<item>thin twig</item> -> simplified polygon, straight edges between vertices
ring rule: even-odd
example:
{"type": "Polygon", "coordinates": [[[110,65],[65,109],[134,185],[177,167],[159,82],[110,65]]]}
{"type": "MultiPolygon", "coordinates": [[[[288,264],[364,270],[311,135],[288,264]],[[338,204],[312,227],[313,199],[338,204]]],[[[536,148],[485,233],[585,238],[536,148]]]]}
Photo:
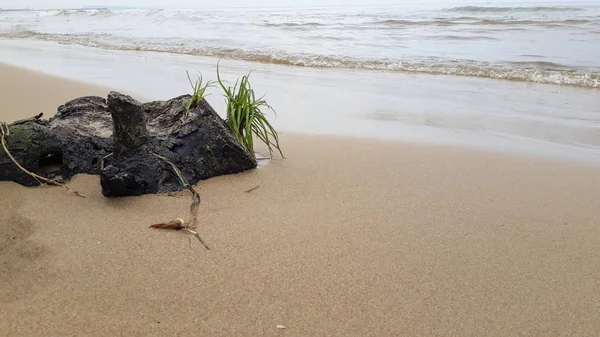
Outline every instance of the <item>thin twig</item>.
{"type": "Polygon", "coordinates": [[[61,187],[83,198],[87,198],[87,196],[76,191],[62,184],[55,180],[46,178],[29,171],[19,164],[17,160],[11,154],[7,147],[5,139],[6,136],[10,135],[10,132],[8,126],[5,122],[0,122],[0,139],[2,146],[4,150],[7,155],[16,166],[22,171],[35,179],[38,183],[42,183],[41,181],[54,185],[61,187]]]}
{"type": "Polygon", "coordinates": [[[104,168],[105,160],[110,157],[113,156],[114,153],[112,153],[105,155],[100,158],[100,169],[101,171],[105,169],[104,168]]]}
{"type": "Polygon", "coordinates": [[[250,189],[245,191],[246,193],[250,193],[259,188],[261,186],[259,185],[256,186],[250,189]]]}
{"type": "Polygon", "coordinates": [[[198,232],[192,230],[188,228],[186,228],[187,231],[195,236],[200,242],[207,250],[211,250],[210,249],[206,244],[201,238],[198,232]]]}
{"type": "Polygon", "coordinates": [[[179,179],[184,188],[188,189],[192,194],[192,201],[189,212],[190,220],[183,223],[183,229],[194,235],[207,250],[211,250],[210,249],[207,244],[203,241],[198,232],[194,231],[197,227],[197,215],[199,207],[201,200],[199,193],[190,185],[176,165],[166,158],[157,154],[152,154],[157,158],[169,163],[175,173],[179,179]]]}

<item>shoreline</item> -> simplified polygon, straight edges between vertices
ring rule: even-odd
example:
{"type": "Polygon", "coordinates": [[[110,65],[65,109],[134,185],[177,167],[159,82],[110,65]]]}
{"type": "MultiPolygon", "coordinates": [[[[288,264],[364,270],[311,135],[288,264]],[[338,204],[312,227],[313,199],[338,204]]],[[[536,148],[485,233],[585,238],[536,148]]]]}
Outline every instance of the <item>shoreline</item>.
{"type": "Polygon", "coordinates": [[[302,67],[379,70],[405,73],[485,77],[530,82],[600,88],[600,79],[594,50],[578,42],[593,41],[596,7],[585,4],[564,3],[563,12],[559,15],[552,6],[517,7],[509,6],[463,6],[459,4],[426,4],[410,1],[397,6],[325,6],[318,9],[321,15],[313,16],[315,8],[303,7],[274,8],[270,6],[244,9],[231,7],[207,15],[206,9],[190,7],[141,8],[79,9],[49,10],[43,15],[8,15],[5,20],[10,23],[1,29],[3,38],[39,40],[93,47],[102,50],[145,51],[202,56],[275,64],[285,64],[302,67]],[[565,48],[554,49],[539,41],[548,38],[543,28],[555,28],[554,40],[561,43],[565,48]],[[188,25],[213,36],[208,40],[187,33],[181,21],[188,21],[188,25]],[[168,23],[161,32],[144,29],[144,24],[152,21],[168,23]],[[487,54],[479,50],[481,40],[490,40],[487,54]],[[94,23],[95,30],[87,29],[86,22],[94,23]],[[251,24],[244,19],[262,17],[251,24]],[[407,34],[411,37],[387,35],[392,33],[407,34]],[[252,41],[253,36],[264,36],[262,40],[252,41]],[[293,18],[279,14],[294,12],[293,18]],[[498,13],[512,13],[511,17],[503,17],[498,13]],[[223,29],[213,30],[220,22],[223,29]],[[328,49],[318,45],[326,41],[328,49]],[[74,30],[85,34],[71,35],[74,30]],[[374,35],[380,38],[368,42],[374,35]],[[63,21],[63,16],[69,16],[69,20],[63,21]],[[205,20],[194,21],[199,16],[205,20]],[[588,51],[576,53],[570,50],[588,51]],[[576,40],[571,34],[578,34],[576,40]],[[121,26],[126,21],[130,24],[121,26]]]}
{"type": "MultiPolygon", "coordinates": [[[[541,336],[600,335],[597,317],[600,294],[598,287],[600,244],[600,169],[571,161],[505,155],[453,146],[286,133],[280,137],[286,159],[275,159],[257,169],[202,181],[195,187],[202,196],[199,233],[211,248],[208,252],[185,233],[150,229],[149,225],[182,216],[188,212],[190,199],[185,191],[172,196],[149,195],[112,199],[102,197],[98,176],[76,175],[67,186],[89,196],[84,199],[56,187],[26,188],[11,182],[0,183],[0,335],[60,335],[229,336],[233,335],[298,336],[446,336],[450,335],[511,336],[522,334],[541,336]]],[[[28,112],[18,110],[34,87],[40,93],[26,103],[53,110],[57,99],[106,89],[14,68],[10,77],[0,76],[0,99],[15,119],[30,117],[28,112]]]]}
{"type": "MultiPolygon", "coordinates": [[[[323,106],[318,105],[324,101],[320,99],[294,107],[290,103],[294,93],[302,96],[303,82],[291,88],[289,93],[276,89],[272,84],[273,79],[261,69],[261,76],[267,75],[268,85],[258,76],[258,92],[267,93],[267,99],[278,111],[277,117],[271,115],[272,122],[282,133],[318,135],[322,134],[338,137],[348,137],[356,139],[394,141],[434,145],[449,145],[461,148],[489,151],[496,153],[528,157],[551,158],[595,164],[600,162],[600,145],[587,145],[580,142],[600,142],[595,130],[599,127],[593,123],[593,114],[590,114],[591,121],[581,120],[585,124],[569,126],[575,122],[565,119],[564,126],[556,127],[558,120],[548,120],[555,130],[535,129],[540,122],[536,119],[522,121],[532,125],[533,129],[527,130],[529,126],[518,126],[518,119],[510,115],[497,121],[495,125],[511,127],[518,132],[524,131],[530,135],[511,134],[487,129],[492,126],[493,119],[485,122],[486,116],[469,116],[470,112],[463,116],[464,111],[453,117],[449,116],[439,121],[428,113],[422,116],[400,115],[406,111],[395,112],[382,108],[376,108],[370,115],[362,116],[353,113],[349,115],[334,115],[325,117],[313,113],[304,117],[302,109],[306,111],[329,108],[333,103],[323,106]],[[557,136],[564,137],[574,144],[555,143],[557,136]],[[544,134],[548,134],[549,139],[540,139],[544,134]],[[422,118],[424,124],[420,125],[422,118]],[[582,139],[574,142],[578,138],[582,139]]],[[[36,68],[30,63],[10,64],[3,60],[4,67],[14,67],[62,79],[70,83],[74,81],[83,82],[97,88],[93,93],[104,97],[112,89],[132,96],[139,101],[148,101],[156,99],[167,99],[190,92],[189,83],[182,80],[172,86],[165,92],[159,95],[154,86],[142,86],[132,85],[130,80],[93,81],[100,74],[89,77],[80,77],[84,72],[77,66],[63,76],[59,76],[46,69],[36,68]]],[[[230,72],[234,70],[239,73],[251,68],[243,63],[232,63],[224,71],[226,80],[235,81],[230,72]]],[[[205,98],[223,116],[222,98],[214,92],[205,98]]],[[[46,106],[46,110],[54,112],[57,106],[69,100],[63,96],[52,100],[56,106],[46,106]]],[[[333,91],[335,96],[344,97],[341,91],[328,82],[326,88],[333,91]]],[[[545,91],[564,90],[567,95],[572,88],[555,86],[555,90],[549,87],[545,91]]],[[[443,94],[442,98],[459,102],[449,94],[443,94]]],[[[112,78],[114,79],[140,76],[137,71],[128,76],[112,78]]],[[[364,109],[360,105],[352,109],[362,114],[364,109]]],[[[78,96],[74,90],[72,98],[92,93],[87,91],[78,96]]],[[[499,80],[490,80],[489,86],[499,80]]],[[[201,69],[210,65],[202,63],[201,69]]],[[[406,105],[424,103],[417,101],[406,105]]],[[[426,77],[436,78],[429,75],[422,75],[426,77]]],[[[109,63],[101,65],[110,67],[109,63]]],[[[488,118],[496,118],[493,114],[488,118]]],[[[343,73],[336,69],[337,74],[343,73]]]]}

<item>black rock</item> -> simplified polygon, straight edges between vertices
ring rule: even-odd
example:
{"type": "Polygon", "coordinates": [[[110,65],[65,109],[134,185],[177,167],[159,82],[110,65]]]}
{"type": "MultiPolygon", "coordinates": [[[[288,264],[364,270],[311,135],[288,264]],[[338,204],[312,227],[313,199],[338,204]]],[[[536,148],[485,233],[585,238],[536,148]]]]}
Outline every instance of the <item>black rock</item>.
{"type": "MultiPolygon", "coordinates": [[[[7,148],[15,159],[24,167],[32,172],[44,176],[51,176],[56,177],[62,174],[68,175],[68,171],[63,168],[63,162],[62,149],[63,143],[60,137],[49,128],[48,121],[34,119],[29,121],[17,122],[9,126],[10,134],[5,139],[7,148]]],[[[4,180],[13,181],[25,186],[38,186],[39,182],[19,169],[15,165],[2,149],[0,152],[0,180],[4,180]]]]}
{"type": "Polygon", "coordinates": [[[165,189],[161,185],[161,181],[167,179],[172,180],[175,171],[164,169],[163,165],[168,163],[161,163],[156,155],[159,151],[149,138],[146,123],[146,115],[142,109],[142,105],[131,97],[115,92],[110,92],[107,99],[113,122],[113,154],[107,162],[107,166],[101,171],[101,183],[103,195],[116,197],[125,196],[135,196],[145,194],[171,191],[178,186],[172,185],[165,189]]]}
{"type": "MultiPolygon", "coordinates": [[[[48,121],[37,118],[16,122],[10,125],[10,134],[6,139],[9,150],[24,167],[42,176],[67,180],[75,174],[82,173],[100,175],[103,194],[111,197],[130,196],[177,191],[183,187],[171,164],[175,165],[189,184],[194,185],[201,180],[221,175],[237,173],[257,167],[255,159],[237,140],[214,109],[204,100],[197,106],[186,110],[192,96],[186,95],[177,97],[167,101],[155,101],[142,104],[130,97],[116,92],[110,92],[107,99],[93,96],[77,98],[59,107],[55,116],[48,121]]],[[[0,180],[11,180],[26,186],[36,186],[38,182],[18,169],[4,153],[0,150],[0,180]]]]}
{"type": "Polygon", "coordinates": [[[160,154],[170,159],[182,172],[192,185],[201,180],[216,176],[241,172],[256,167],[257,163],[255,159],[239,142],[227,127],[224,121],[206,101],[202,100],[197,107],[190,109],[188,117],[186,108],[192,96],[186,95],[166,101],[149,102],[142,106],[148,117],[148,130],[160,154]]]}
{"type": "Polygon", "coordinates": [[[66,103],[58,108],[56,115],[50,119],[50,129],[62,139],[63,177],[68,180],[72,175],[80,173],[93,174],[100,174],[102,158],[112,152],[112,129],[113,125],[111,115],[105,99],[97,96],[90,96],[75,99],[66,103]]]}
{"type": "Polygon", "coordinates": [[[148,143],[148,134],[146,126],[146,119],[141,104],[131,97],[115,92],[110,92],[107,100],[113,123],[113,134],[114,140],[113,151],[117,154],[124,151],[136,149],[148,143]]]}

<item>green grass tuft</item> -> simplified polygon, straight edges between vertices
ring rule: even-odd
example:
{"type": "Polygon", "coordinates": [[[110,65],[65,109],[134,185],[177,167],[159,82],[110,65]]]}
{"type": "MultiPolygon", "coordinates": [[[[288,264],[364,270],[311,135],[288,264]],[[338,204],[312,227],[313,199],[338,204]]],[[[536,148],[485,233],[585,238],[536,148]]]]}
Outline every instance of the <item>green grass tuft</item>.
{"type": "Polygon", "coordinates": [[[188,71],[186,71],[188,79],[193,90],[192,97],[188,104],[186,114],[189,119],[189,115],[190,109],[197,107],[200,103],[206,96],[206,90],[210,87],[214,87],[214,82],[210,81],[203,84],[203,78],[200,73],[195,83],[193,83],[191,79],[188,71]]]}
{"type": "Polygon", "coordinates": [[[271,110],[276,114],[275,110],[261,97],[257,99],[249,81],[250,72],[236,82],[233,88],[224,86],[219,73],[219,66],[217,63],[217,74],[218,82],[224,91],[227,105],[227,116],[226,121],[228,126],[243,146],[255,157],[253,133],[259,139],[266,144],[269,149],[272,158],[273,148],[277,149],[283,158],[285,158],[281,150],[277,131],[272,127],[265,114],[261,111],[261,107],[265,107],[271,110]]]}

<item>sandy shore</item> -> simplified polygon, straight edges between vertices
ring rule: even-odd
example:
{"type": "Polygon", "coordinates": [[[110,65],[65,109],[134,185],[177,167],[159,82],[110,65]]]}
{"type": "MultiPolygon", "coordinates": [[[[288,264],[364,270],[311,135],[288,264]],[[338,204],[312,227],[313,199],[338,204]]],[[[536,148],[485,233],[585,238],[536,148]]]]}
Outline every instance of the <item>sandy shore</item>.
{"type": "MultiPolygon", "coordinates": [[[[85,200],[54,187],[26,188],[10,182],[0,182],[0,336],[134,336],[261,336],[592,336],[600,334],[600,169],[575,163],[507,156],[461,148],[284,134],[282,138],[287,160],[277,159],[254,171],[202,181],[198,187],[203,198],[201,234],[213,250],[207,251],[183,233],[149,229],[148,225],[185,215],[190,200],[185,192],[174,197],[148,196],[110,200],[102,197],[97,177],[78,175],[68,185],[91,196],[85,200]],[[258,185],[252,193],[243,192],[258,185]]],[[[108,90],[0,65],[1,119],[9,121],[51,111],[66,100],[84,94],[107,94],[108,90]]]]}
{"type": "MultiPolygon", "coordinates": [[[[238,60],[221,60],[220,75],[232,85],[240,76],[253,69],[252,84],[258,95],[266,94],[266,99],[279,113],[274,123],[279,130],[297,133],[318,132],[331,135],[358,136],[397,141],[414,141],[476,146],[487,151],[491,148],[512,153],[516,151],[528,155],[549,155],[572,159],[600,158],[600,90],[460,76],[417,75],[397,72],[301,67],[246,62],[238,60]]],[[[208,80],[216,80],[216,58],[177,54],[136,51],[116,51],[31,39],[0,40],[0,60],[51,74],[85,82],[126,89],[152,99],[168,99],[190,91],[186,70],[193,76],[198,71],[208,80]]],[[[223,97],[218,88],[210,88],[207,99],[219,112],[224,113],[223,97]]]]}
{"type": "Polygon", "coordinates": [[[85,84],[67,79],[55,77],[49,77],[39,72],[31,71],[21,68],[8,65],[0,62],[0,93],[2,100],[2,104],[0,112],[0,121],[4,121],[9,122],[18,119],[31,117],[41,112],[44,112],[44,116],[48,117],[54,114],[58,106],[73,98],[88,95],[100,95],[105,96],[107,89],[98,86],[85,84]]]}

